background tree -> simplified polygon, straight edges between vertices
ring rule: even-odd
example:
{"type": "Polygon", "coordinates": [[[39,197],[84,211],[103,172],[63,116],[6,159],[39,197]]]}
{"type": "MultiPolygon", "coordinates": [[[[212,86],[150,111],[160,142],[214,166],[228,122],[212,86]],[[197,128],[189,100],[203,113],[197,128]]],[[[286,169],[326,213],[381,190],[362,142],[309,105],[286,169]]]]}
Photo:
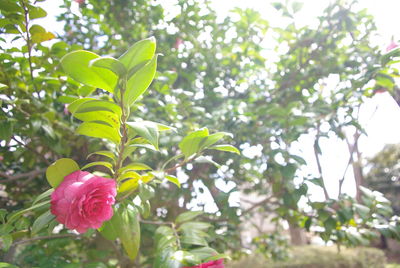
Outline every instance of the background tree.
{"type": "MultiPolygon", "coordinates": [[[[220,20],[207,1],[179,1],[168,6],[148,1],[63,1],[64,12],[56,16],[65,29],[58,37],[42,27],[34,26],[36,18],[46,16],[44,10],[27,1],[4,0],[1,9],[2,45],[0,59],[2,92],[1,111],[1,183],[7,195],[2,197],[2,204],[9,212],[29,206],[33,197],[48,189],[43,176],[46,166],[62,156],[71,157],[81,165],[85,163],[87,153],[103,149],[103,143],[71,134],[77,125],[64,107],[76,99],[102,93],[99,89],[81,87],[58,67],[60,60],[67,52],[84,48],[102,55],[118,56],[138,40],[152,36],[158,40],[157,52],[164,54],[159,60],[156,77],[145,97],[131,107],[132,119],[141,118],[174,126],[178,132],[177,137],[163,136],[160,142],[161,153],[144,154],[139,149],[133,155],[142,162],[154,165],[157,170],[173,155],[181,154],[177,143],[189,132],[206,125],[212,132],[219,130],[234,133],[234,146],[241,149],[243,156],[208,150],[196,163],[179,165],[179,159],[170,162],[165,169],[177,167],[170,172],[180,180],[181,189],[171,184],[161,185],[150,200],[151,215],[146,221],[170,222],[187,209],[209,209],[202,219],[211,223],[218,235],[210,231],[210,245],[235,257],[243,254],[243,247],[252,247],[241,238],[242,223],[249,223],[256,217],[271,217],[278,233],[280,223],[287,220],[294,231],[300,228],[317,232],[324,240],[351,246],[368,243],[379,226],[381,231],[390,228],[386,220],[390,215],[389,203],[378,194],[365,190],[357,200],[342,194],[338,199],[330,195],[325,185],[319,157],[323,152],[319,141],[331,137],[345,138],[345,132],[350,128],[358,133],[363,131],[358,122],[358,110],[363,101],[375,93],[370,82],[382,83],[379,73],[386,71],[380,52],[370,44],[369,38],[375,31],[373,20],[364,10],[355,11],[354,3],[344,4],[339,1],[327,7],[316,28],[298,27],[293,16],[302,7],[296,2],[286,5],[278,3],[274,6],[290,21],[286,26],[272,28],[255,10],[232,9],[231,16],[220,20]],[[294,146],[305,134],[313,137],[317,175],[304,173],[308,166],[300,152],[293,150],[294,146]],[[314,185],[324,192],[325,200],[317,203],[309,199],[310,190],[314,185]],[[256,197],[256,202],[250,199],[246,208],[234,201],[239,193],[256,197]],[[263,45],[270,42],[277,57],[269,58],[263,45]],[[79,15],[70,6],[79,4],[79,15]],[[42,42],[50,39],[55,42],[51,45],[42,42]],[[299,201],[308,204],[299,206],[299,201]]],[[[26,266],[52,267],[61,263],[85,263],[101,262],[105,265],[115,265],[115,248],[96,235],[90,233],[75,241],[64,239],[41,241],[23,248],[15,258],[18,241],[5,254],[5,259],[26,266]],[[59,252],[60,247],[71,249],[66,252],[59,252]]],[[[150,265],[157,256],[154,240],[156,225],[142,221],[142,240],[138,265],[150,265]]],[[[18,228],[24,233],[39,213],[27,215],[18,228]]],[[[255,244],[277,238],[261,230],[255,244]]],[[[392,53],[383,57],[389,62],[399,55],[392,53]]],[[[394,236],[398,230],[398,225],[389,233],[394,236]]],[[[90,161],[100,160],[95,156],[91,156],[90,161]]],[[[286,254],[274,253],[278,257],[286,254]]]]}

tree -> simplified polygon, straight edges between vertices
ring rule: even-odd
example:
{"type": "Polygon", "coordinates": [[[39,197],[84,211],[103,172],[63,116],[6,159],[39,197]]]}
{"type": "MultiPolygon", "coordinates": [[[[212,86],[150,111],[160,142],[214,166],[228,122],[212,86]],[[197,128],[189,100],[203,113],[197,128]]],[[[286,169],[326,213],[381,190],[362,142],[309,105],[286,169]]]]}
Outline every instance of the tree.
{"type": "Polygon", "coordinates": [[[365,182],[366,186],[377,191],[381,192],[391,201],[394,212],[396,215],[400,215],[399,186],[399,182],[400,170],[398,164],[398,160],[400,156],[400,146],[395,144],[390,145],[386,145],[383,150],[370,159],[366,160],[368,161],[366,166],[369,170],[366,176],[365,182]]]}
{"type": "MultiPolygon", "coordinates": [[[[203,229],[196,243],[206,243],[220,252],[228,252],[233,258],[242,254],[243,242],[240,233],[240,223],[250,221],[254,215],[273,215],[273,222],[288,221],[294,229],[314,230],[325,240],[350,246],[367,243],[377,230],[395,235],[399,225],[388,225],[389,211],[385,210],[389,205],[379,194],[363,189],[362,203],[343,195],[337,200],[330,196],[325,186],[321,166],[317,177],[303,175],[301,170],[308,166],[300,154],[293,151],[293,145],[303,135],[311,134],[315,137],[314,148],[317,166],[321,155],[320,140],[332,136],[344,139],[344,130],[351,126],[362,132],[356,113],[363,101],[374,94],[371,82],[381,83],[380,75],[397,56],[396,51],[382,56],[376,48],[370,46],[369,37],[374,31],[373,19],[364,11],[354,11],[353,4],[335,3],[327,7],[316,28],[297,27],[292,15],[299,9],[299,3],[274,5],[291,22],[280,28],[273,28],[254,10],[233,9],[234,16],[219,20],[207,1],[179,1],[172,6],[180,12],[173,14],[158,2],[140,1],[64,1],[64,13],[58,15],[58,20],[63,23],[65,32],[56,38],[48,29],[34,25],[35,19],[46,15],[43,9],[27,1],[4,0],[1,6],[2,36],[10,45],[1,48],[1,87],[5,97],[1,104],[1,128],[2,183],[6,185],[7,196],[1,200],[9,212],[29,207],[33,198],[49,188],[42,175],[48,166],[61,157],[70,157],[80,165],[103,160],[102,156],[92,155],[86,160],[88,153],[108,149],[106,142],[75,135],[79,120],[71,120],[71,105],[77,100],[94,96],[107,101],[113,100],[109,94],[92,85],[83,86],[67,76],[71,71],[61,69],[58,64],[68,52],[83,49],[117,58],[137,41],[154,35],[158,43],[157,52],[164,54],[158,61],[157,73],[148,91],[130,107],[130,121],[139,122],[139,118],[177,128],[177,135],[161,135],[158,145],[161,152],[143,152],[147,148],[136,149],[132,156],[136,161],[169,173],[169,179],[182,187],[164,183],[154,189],[141,189],[142,216],[141,227],[142,241],[136,265],[141,267],[164,263],[156,249],[164,235],[175,237],[174,226],[186,209],[202,209],[207,205],[214,204],[214,212],[196,216],[212,225],[207,238],[203,229]],[[225,138],[225,143],[211,149],[198,145],[195,151],[185,149],[183,140],[188,139],[187,133],[193,137],[225,138]],[[238,192],[259,197],[259,202],[252,201],[246,210],[231,201],[238,192]],[[323,202],[308,201],[310,184],[316,184],[326,194],[323,202]],[[278,59],[274,60],[264,57],[263,40],[268,37],[268,41],[275,43],[278,59]],[[223,151],[238,152],[231,144],[242,150],[244,157],[223,151]],[[308,211],[299,205],[299,200],[307,200],[308,211]],[[79,5],[79,14],[75,14],[71,5],[79,5]],[[230,140],[226,132],[234,133],[234,140],[230,140]],[[52,39],[55,44],[45,45],[47,39],[52,39]],[[20,40],[24,45],[20,46],[11,39],[20,40]],[[335,77],[337,84],[328,85],[335,77]],[[250,147],[255,155],[247,154],[250,147]],[[196,160],[188,154],[195,152],[196,160]],[[359,230],[356,235],[350,228],[359,230]]],[[[45,267],[62,263],[101,262],[105,265],[115,266],[115,254],[121,266],[126,264],[120,248],[89,232],[76,241],[66,239],[46,240],[24,247],[16,259],[13,255],[17,241],[7,253],[7,260],[18,260],[19,265],[45,267]],[[57,245],[44,252],[41,245],[57,245]],[[61,253],[59,247],[72,249],[61,253]],[[98,249],[91,253],[90,247],[98,249]]],[[[13,234],[14,239],[26,231],[41,212],[29,212],[13,234]]],[[[179,240],[171,239],[166,256],[183,253],[175,248],[179,240]]],[[[275,237],[261,233],[257,243],[275,237]]],[[[90,171],[105,172],[108,168],[88,167],[90,171]]],[[[2,241],[10,246],[10,236],[2,241]]]]}

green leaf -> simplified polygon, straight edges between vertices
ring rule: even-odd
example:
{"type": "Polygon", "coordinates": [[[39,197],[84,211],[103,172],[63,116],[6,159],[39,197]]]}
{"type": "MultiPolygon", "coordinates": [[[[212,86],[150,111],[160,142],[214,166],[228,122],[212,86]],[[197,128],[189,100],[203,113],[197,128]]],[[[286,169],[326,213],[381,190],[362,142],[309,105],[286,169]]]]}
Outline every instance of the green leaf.
{"type": "Polygon", "coordinates": [[[188,211],[181,214],[177,217],[175,221],[177,224],[189,221],[204,213],[201,211],[188,211]]]}
{"type": "Polygon", "coordinates": [[[140,227],[137,210],[132,207],[127,207],[126,209],[120,210],[119,215],[121,219],[122,226],[120,226],[120,233],[119,237],[124,248],[128,256],[131,260],[135,259],[139,249],[140,243],[140,227]]]}
{"type": "Polygon", "coordinates": [[[42,26],[38,25],[35,24],[30,27],[29,31],[31,35],[31,41],[34,43],[39,43],[50,40],[55,38],[55,36],[53,33],[49,32],[46,31],[42,26]]]}
{"type": "Polygon", "coordinates": [[[150,37],[150,38],[142,40],[136,43],[129,48],[124,54],[120,56],[119,61],[125,66],[127,70],[130,70],[140,64],[147,61],[151,60],[154,56],[156,48],[156,41],[154,37],[150,37]]]}
{"type": "Polygon", "coordinates": [[[144,202],[154,197],[155,196],[155,192],[154,188],[149,185],[145,184],[140,184],[139,187],[139,196],[142,201],[143,202],[144,202]]]}
{"type": "Polygon", "coordinates": [[[0,123],[0,140],[4,140],[7,142],[10,140],[13,134],[13,130],[14,126],[13,122],[12,122],[8,120],[2,120],[0,123]]]}
{"type": "Polygon", "coordinates": [[[103,138],[107,139],[115,143],[119,143],[121,138],[117,130],[114,128],[108,125],[103,124],[94,122],[84,122],[76,130],[77,134],[85,135],[90,137],[103,138]]]}
{"type": "Polygon", "coordinates": [[[173,257],[175,253],[178,249],[177,244],[177,239],[174,234],[172,228],[165,226],[160,226],[155,233],[156,255],[153,266],[155,268],[177,268],[181,267],[181,263],[173,257]]]}
{"type": "Polygon", "coordinates": [[[19,268],[19,267],[8,263],[2,262],[0,262],[0,268],[19,268]]]}
{"type": "Polygon", "coordinates": [[[96,54],[88,51],[81,50],[77,50],[67,54],[61,60],[61,64],[65,72],[71,77],[77,81],[83,84],[90,86],[101,88],[113,94],[115,87],[117,83],[118,77],[111,71],[106,69],[93,66],[91,67],[89,66],[89,62],[100,57],[96,54]]]}
{"type": "Polygon", "coordinates": [[[211,256],[207,258],[204,260],[202,261],[207,262],[218,260],[221,259],[226,259],[230,260],[232,258],[229,255],[225,254],[218,254],[211,256]]]}
{"type": "Polygon", "coordinates": [[[218,132],[210,135],[204,140],[200,143],[200,150],[207,148],[212,145],[214,144],[224,137],[227,136],[233,137],[231,133],[223,132],[218,132]]]}
{"type": "Polygon", "coordinates": [[[50,211],[46,211],[46,212],[39,216],[34,222],[32,226],[32,232],[33,234],[37,234],[37,233],[48,225],[55,217],[50,211]]]}
{"type": "Polygon", "coordinates": [[[71,113],[72,114],[76,111],[79,106],[86,102],[90,101],[94,101],[97,99],[91,98],[79,98],[81,99],[77,99],[72,102],[68,105],[68,109],[71,113]]]}
{"type": "Polygon", "coordinates": [[[133,207],[129,206],[126,207],[121,205],[119,208],[114,210],[114,214],[110,221],[104,223],[100,229],[100,233],[107,239],[114,240],[118,237],[120,239],[124,249],[128,256],[131,260],[135,259],[139,249],[140,243],[140,226],[138,218],[138,214],[137,210],[133,207]]]}
{"type": "Polygon", "coordinates": [[[221,165],[214,161],[211,156],[200,156],[195,159],[196,164],[197,163],[208,163],[213,165],[217,168],[221,168],[221,165]]]}
{"type": "Polygon", "coordinates": [[[118,238],[119,234],[119,230],[120,230],[119,226],[121,225],[120,218],[117,214],[118,212],[117,208],[114,207],[114,212],[113,216],[110,220],[103,223],[103,224],[98,230],[103,237],[107,239],[112,241],[118,238]]]}
{"type": "Polygon", "coordinates": [[[33,205],[37,204],[40,200],[41,201],[46,198],[50,196],[54,190],[55,189],[51,188],[49,189],[38,196],[36,198],[32,204],[33,205]]]}
{"type": "Polygon", "coordinates": [[[123,193],[130,192],[136,190],[139,186],[139,181],[143,178],[138,173],[134,172],[127,172],[117,179],[120,181],[124,180],[119,187],[118,190],[118,192],[123,193]],[[126,180],[124,179],[128,178],[130,179],[126,180]]]}
{"type": "Polygon", "coordinates": [[[46,171],[46,177],[50,185],[54,188],[56,188],[64,179],[64,177],[70,174],[75,171],[79,170],[79,166],[78,165],[74,160],[67,158],[62,158],[60,159],[59,159],[48,167],[46,171]]]}
{"type": "Polygon", "coordinates": [[[98,100],[91,98],[85,98],[75,101],[70,104],[68,108],[71,113],[75,113],[79,112],[80,113],[94,111],[106,111],[115,113],[120,118],[122,114],[122,111],[120,107],[116,104],[110,101],[98,100]]]}
{"type": "Polygon", "coordinates": [[[94,87],[83,85],[85,86],[80,87],[77,92],[78,92],[79,95],[83,97],[89,96],[92,92],[96,90],[96,88],[94,87]]]}
{"type": "Polygon", "coordinates": [[[50,200],[46,201],[43,202],[39,203],[38,203],[26,209],[22,210],[19,211],[9,215],[8,219],[7,224],[10,224],[16,220],[22,215],[25,213],[38,208],[41,208],[49,204],[50,202],[50,200]]]}
{"type": "Polygon", "coordinates": [[[111,71],[120,77],[123,77],[127,72],[127,71],[124,65],[118,60],[112,57],[100,57],[90,61],[89,66],[90,67],[94,66],[95,67],[103,68],[107,69],[111,71]]]}
{"type": "Polygon", "coordinates": [[[138,170],[152,170],[152,168],[147,165],[143,163],[134,162],[136,163],[131,163],[125,166],[120,169],[119,168],[119,173],[123,174],[123,173],[127,171],[138,170]]]}
{"type": "Polygon", "coordinates": [[[97,166],[103,166],[107,168],[111,171],[112,174],[113,172],[113,165],[111,163],[103,161],[98,161],[90,163],[89,163],[84,166],[81,168],[82,170],[86,169],[90,167],[97,166]]]}
{"type": "Polygon", "coordinates": [[[218,255],[218,252],[215,250],[209,247],[199,247],[201,248],[196,248],[192,250],[190,250],[190,254],[191,253],[196,256],[204,263],[206,259],[211,257],[214,256],[218,255]]]}
{"type": "Polygon", "coordinates": [[[157,125],[155,123],[148,121],[145,121],[141,122],[127,122],[127,125],[132,129],[140,136],[147,140],[158,150],[158,142],[159,134],[157,125]]]}
{"type": "Polygon", "coordinates": [[[152,60],[145,65],[136,72],[129,78],[127,82],[127,86],[126,90],[124,94],[124,100],[126,100],[127,105],[130,106],[145,92],[150,85],[155,75],[157,66],[157,59],[158,55],[155,55],[152,60]]]}
{"type": "MultiPolygon", "coordinates": [[[[13,241],[12,236],[8,234],[0,236],[0,239],[1,243],[0,243],[2,247],[3,251],[7,252],[11,246],[11,245],[13,241]]],[[[5,267],[7,267],[6,265],[5,267]]],[[[9,265],[8,267],[10,267],[9,265]]]]}
{"type": "Polygon", "coordinates": [[[28,10],[29,8],[29,16],[30,20],[36,19],[38,18],[42,18],[47,16],[47,12],[43,9],[41,7],[29,5],[28,10]]]}
{"type": "Polygon", "coordinates": [[[99,151],[91,153],[87,156],[86,160],[87,159],[91,156],[96,155],[100,155],[105,156],[113,160],[114,162],[116,159],[116,158],[114,154],[112,152],[108,151],[99,151]]]}
{"type": "Polygon", "coordinates": [[[169,181],[176,185],[179,188],[181,188],[181,185],[177,177],[170,175],[165,175],[165,178],[169,181]]]}
{"type": "Polygon", "coordinates": [[[223,144],[225,145],[215,145],[209,148],[210,149],[222,151],[235,153],[239,155],[240,155],[240,151],[235,147],[231,145],[223,144]]]}
{"type": "Polygon", "coordinates": [[[120,123],[120,119],[122,112],[120,107],[114,103],[106,101],[95,100],[79,101],[79,100],[75,101],[70,105],[69,109],[73,116],[80,120],[88,122],[97,121],[104,122],[117,129],[119,129],[120,123]]]}
{"type": "Polygon", "coordinates": [[[207,128],[203,128],[198,130],[197,130],[190,133],[180,142],[179,147],[184,155],[185,155],[186,160],[187,159],[194,154],[200,151],[200,143],[204,140],[209,136],[209,133],[207,128]]]}
{"type": "Polygon", "coordinates": [[[191,230],[205,230],[209,229],[212,225],[208,223],[202,222],[187,221],[182,224],[181,225],[178,230],[186,230],[184,229],[191,230]]]}
{"type": "Polygon", "coordinates": [[[4,90],[4,89],[8,88],[8,86],[4,84],[0,83],[0,90],[4,90]]]}
{"type": "Polygon", "coordinates": [[[354,204],[354,207],[357,212],[361,217],[361,218],[365,220],[368,219],[370,211],[370,208],[367,207],[363,205],[359,204],[354,204]]]}

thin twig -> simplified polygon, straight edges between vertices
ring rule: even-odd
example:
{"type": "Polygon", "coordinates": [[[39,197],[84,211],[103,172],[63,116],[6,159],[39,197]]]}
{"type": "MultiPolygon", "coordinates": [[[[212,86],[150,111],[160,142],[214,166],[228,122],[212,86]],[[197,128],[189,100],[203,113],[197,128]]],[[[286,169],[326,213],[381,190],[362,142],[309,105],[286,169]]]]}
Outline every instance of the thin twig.
{"type": "Polygon", "coordinates": [[[323,178],[322,170],[322,166],[320,161],[318,149],[317,149],[319,146],[318,141],[319,143],[319,133],[320,135],[319,124],[317,127],[317,132],[314,144],[314,153],[316,160],[317,165],[320,176],[322,182],[322,186],[325,198],[327,200],[329,199],[329,195],[326,188],[323,178]]]}
{"type": "Polygon", "coordinates": [[[29,243],[40,240],[54,239],[63,238],[67,238],[72,237],[77,238],[81,237],[80,235],[72,234],[57,234],[59,235],[54,235],[46,236],[36,237],[28,239],[15,242],[12,245],[14,246],[29,243]]]}
{"type": "Polygon", "coordinates": [[[5,178],[5,180],[0,181],[2,183],[7,183],[12,182],[19,179],[27,177],[35,177],[45,172],[47,170],[45,169],[41,169],[37,170],[34,170],[29,172],[16,174],[14,175],[10,175],[4,172],[0,172],[0,176],[1,178],[5,178]]]}
{"type": "Polygon", "coordinates": [[[24,0],[21,0],[21,2],[24,12],[25,23],[26,37],[27,46],[28,56],[28,61],[29,65],[30,75],[34,89],[38,96],[38,99],[41,100],[41,98],[37,87],[34,80],[33,73],[32,56],[31,52],[32,48],[32,45],[29,32],[29,20],[28,15],[29,17],[29,11],[26,5],[25,4],[24,0]]]}
{"type": "Polygon", "coordinates": [[[50,165],[51,164],[48,159],[45,158],[44,155],[41,154],[27,144],[24,143],[15,138],[15,136],[13,136],[12,139],[13,140],[19,144],[20,145],[31,151],[37,155],[39,157],[48,165],[50,165]]]}

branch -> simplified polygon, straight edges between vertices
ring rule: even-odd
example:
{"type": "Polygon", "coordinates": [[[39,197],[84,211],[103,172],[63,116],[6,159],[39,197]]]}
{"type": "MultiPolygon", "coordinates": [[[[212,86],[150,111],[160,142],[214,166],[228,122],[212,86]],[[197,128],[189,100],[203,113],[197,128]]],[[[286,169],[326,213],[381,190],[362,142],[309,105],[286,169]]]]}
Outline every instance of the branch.
{"type": "Polygon", "coordinates": [[[320,129],[319,131],[319,124],[317,127],[317,132],[314,144],[314,153],[316,160],[318,169],[322,183],[322,186],[325,198],[327,200],[329,199],[329,195],[326,188],[323,178],[322,171],[322,166],[320,161],[318,149],[317,149],[319,145],[318,145],[320,129]]]}
{"type": "MultiPolygon", "coordinates": [[[[339,190],[338,195],[339,197],[342,193],[342,186],[344,182],[345,178],[345,176],[349,167],[353,162],[354,160],[353,155],[356,149],[356,147],[357,146],[352,146],[347,138],[346,139],[346,143],[347,143],[350,155],[348,162],[344,171],[344,173],[342,177],[339,181],[339,190]]],[[[360,132],[356,132],[356,133],[354,136],[354,145],[358,142],[358,140],[361,135],[361,133],[360,132]]]]}
{"type": "Polygon", "coordinates": [[[17,175],[10,175],[4,172],[0,172],[0,177],[5,178],[5,180],[1,181],[0,182],[3,183],[7,183],[12,182],[19,179],[26,177],[35,177],[45,172],[47,170],[45,169],[41,169],[37,170],[34,170],[29,172],[16,174],[17,175]]]}
{"type": "Polygon", "coordinates": [[[185,160],[178,164],[172,167],[165,170],[164,172],[166,173],[170,173],[190,162],[194,160],[201,155],[198,153],[197,153],[192,157],[190,158],[185,160]]]}
{"type": "Polygon", "coordinates": [[[251,207],[243,211],[241,216],[245,215],[245,214],[249,213],[256,208],[270,201],[274,196],[275,195],[272,195],[258,202],[254,203],[253,204],[251,207]]]}
{"type": "Polygon", "coordinates": [[[28,55],[28,59],[30,75],[31,79],[34,89],[38,96],[39,101],[41,98],[38,90],[34,80],[33,73],[32,56],[31,52],[32,48],[32,45],[29,32],[29,20],[28,15],[29,17],[29,11],[25,4],[24,0],[21,1],[21,2],[24,12],[25,25],[26,37],[28,55]]]}
{"type": "Polygon", "coordinates": [[[80,238],[81,236],[82,235],[70,234],[60,234],[56,235],[44,236],[32,238],[24,240],[18,241],[12,244],[14,246],[22,244],[30,243],[35,241],[42,240],[52,239],[65,238],[73,237],[76,238],[80,238]]]}
{"type": "Polygon", "coordinates": [[[31,151],[37,155],[38,157],[42,159],[45,164],[49,165],[51,164],[48,159],[43,156],[45,155],[43,155],[35,150],[35,149],[31,147],[27,144],[25,144],[22,142],[16,139],[14,135],[12,138],[12,140],[13,140],[19,144],[20,145],[31,151]]]}

